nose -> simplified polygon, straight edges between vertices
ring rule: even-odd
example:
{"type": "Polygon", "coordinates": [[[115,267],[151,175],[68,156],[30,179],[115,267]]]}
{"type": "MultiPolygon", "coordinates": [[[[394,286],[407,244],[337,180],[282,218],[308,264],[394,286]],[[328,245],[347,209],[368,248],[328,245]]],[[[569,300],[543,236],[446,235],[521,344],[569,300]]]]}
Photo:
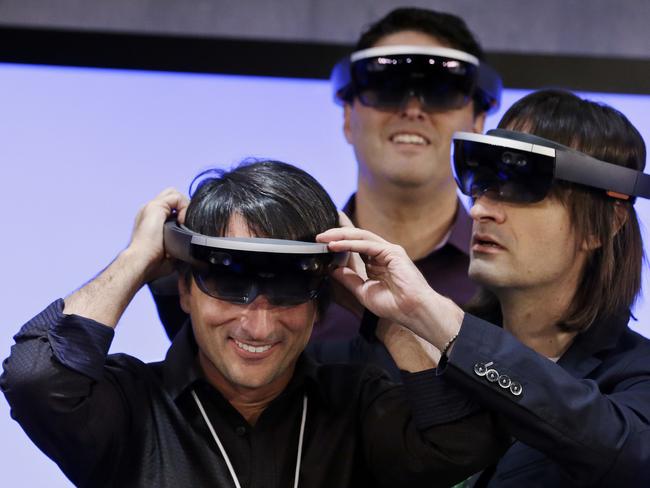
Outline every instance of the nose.
{"type": "Polygon", "coordinates": [[[273,333],[275,329],[277,307],[271,304],[264,295],[258,295],[252,303],[243,306],[244,311],[241,317],[241,327],[250,335],[250,339],[262,341],[269,338],[273,333]]]}
{"type": "Polygon", "coordinates": [[[423,119],[426,113],[420,96],[416,93],[411,91],[406,96],[401,108],[401,114],[403,118],[414,119],[423,119]]]}
{"type": "Polygon", "coordinates": [[[476,222],[493,221],[500,224],[506,221],[506,213],[502,202],[491,196],[489,191],[475,197],[469,213],[471,218],[476,222]]]}

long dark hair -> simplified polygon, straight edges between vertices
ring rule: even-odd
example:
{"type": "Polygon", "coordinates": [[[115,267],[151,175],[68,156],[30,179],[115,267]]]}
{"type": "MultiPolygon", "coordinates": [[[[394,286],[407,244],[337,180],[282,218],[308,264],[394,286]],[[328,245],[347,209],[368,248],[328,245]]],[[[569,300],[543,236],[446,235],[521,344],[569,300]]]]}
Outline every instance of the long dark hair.
{"type": "MultiPolygon", "coordinates": [[[[584,331],[599,317],[608,317],[630,311],[641,289],[641,274],[644,255],[639,224],[632,200],[619,200],[608,196],[604,191],[556,180],[549,196],[563,203],[569,211],[570,219],[577,236],[577,246],[589,239],[600,244],[589,255],[571,305],[557,325],[565,331],[584,331]],[[624,208],[625,217],[622,224],[617,206],[624,208]]],[[[609,106],[582,99],[570,92],[559,90],[543,90],[532,93],[515,103],[505,114],[498,126],[502,128],[534,134],[570,147],[604,161],[638,170],[645,168],[646,148],[641,135],[623,114],[609,106]]],[[[468,310],[494,322],[501,321],[500,308],[496,297],[484,288],[467,306],[468,310]]]]}

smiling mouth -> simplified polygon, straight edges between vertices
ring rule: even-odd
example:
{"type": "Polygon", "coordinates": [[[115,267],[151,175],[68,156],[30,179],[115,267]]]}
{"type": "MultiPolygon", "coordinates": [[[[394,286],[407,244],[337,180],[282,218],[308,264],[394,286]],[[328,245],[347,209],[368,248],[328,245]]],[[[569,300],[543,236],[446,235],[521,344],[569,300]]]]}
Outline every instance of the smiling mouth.
{"type": "Polygon", "coordinates": [[[255,346],[233,339],[235,343],[238,348],[250,353],[255,353],[259,354],[268,351],[274,344],[270,344],[259,346],[255,346]]]}
{"type": "Polygon", "coordinates": [[[424,146],[429,145],[430,141],[426,138],[418,134],[412,133],[398,133],[391,136],[390,139],[391,142],[397,144],[406,144],[424,146]]]}

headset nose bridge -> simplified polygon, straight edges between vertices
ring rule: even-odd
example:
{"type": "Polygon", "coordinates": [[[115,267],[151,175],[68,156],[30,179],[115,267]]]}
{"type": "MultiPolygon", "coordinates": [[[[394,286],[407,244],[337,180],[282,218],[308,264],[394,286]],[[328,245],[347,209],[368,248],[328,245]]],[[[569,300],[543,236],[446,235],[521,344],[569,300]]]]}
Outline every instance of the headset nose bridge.
{"type": "Polygon", "coordinates": [[[417,110],[420,112],[425,112],[425,103],[423,95],[420,90],[417,90],[411,87],[405,94],[403,98],[401,103],[400,108],[403,113],[408,113],[413,110],[417,110]]]}
{"type": "MultiPolygon", "coordinates": [[[[248,305],[246,310],[242,317],[241,325],[252,340],[265,340],[272,334],[274,327],[274,314],[271,306],[267,302],[267,304],[259,306],[248,305]]],[[[262,296],[258,296],[253,302],[257,302],[262,296]]]]}

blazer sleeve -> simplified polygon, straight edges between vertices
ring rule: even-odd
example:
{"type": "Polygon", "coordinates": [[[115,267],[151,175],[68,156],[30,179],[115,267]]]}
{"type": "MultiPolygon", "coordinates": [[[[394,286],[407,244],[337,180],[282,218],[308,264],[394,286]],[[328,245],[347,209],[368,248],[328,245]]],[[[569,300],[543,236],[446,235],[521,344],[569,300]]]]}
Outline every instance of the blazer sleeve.
{"type": "Polygon", "coordinates": [[[622,353],[614,361],[600,367],[609,367],[606,385],[599,385],[595,380],[576,378],[559,365],[525,346],[505,330],[467,314],[448,360],[438,368],[443,377],[470,392],[476,401],[499,414],[511,435],[526,444],[544,453],[555,462],[575,486],[642,486],[650,485],[650,369],[650,348],[622,353]]]}

